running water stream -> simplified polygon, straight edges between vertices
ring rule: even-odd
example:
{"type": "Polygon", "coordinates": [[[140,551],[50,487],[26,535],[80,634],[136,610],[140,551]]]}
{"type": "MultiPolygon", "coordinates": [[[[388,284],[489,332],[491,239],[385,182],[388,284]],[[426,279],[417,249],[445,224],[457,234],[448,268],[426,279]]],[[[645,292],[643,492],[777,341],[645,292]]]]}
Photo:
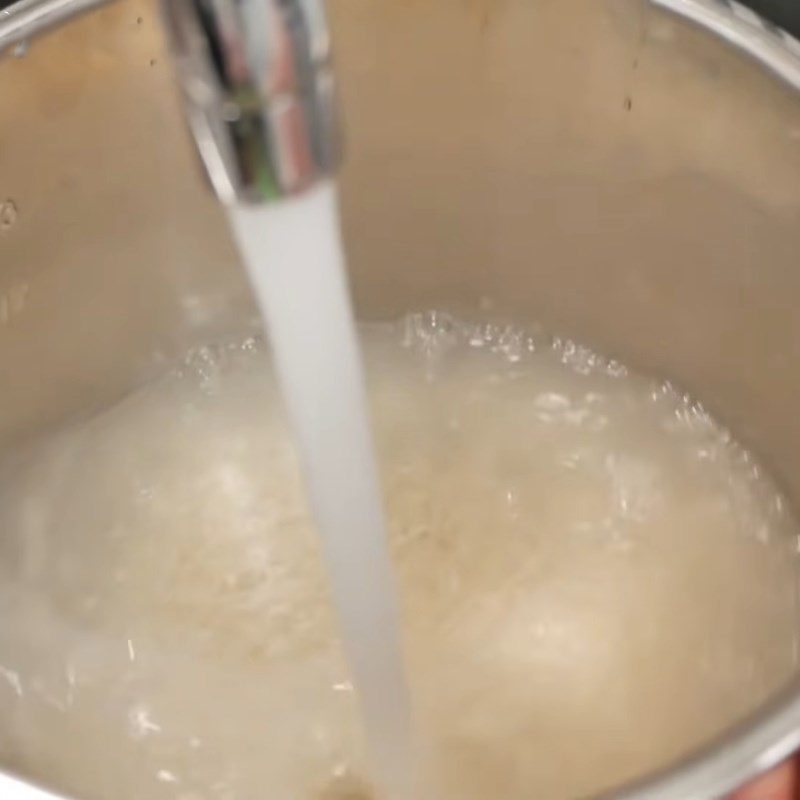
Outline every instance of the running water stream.
{"type": "Polygon", "coordinates": [[[351,308],[339,223],[335,186],[328,181],[297,198],[253,208],[233,208],[229,214],[237,243],[252,283],[272,350],[276,372],[297,446],[315,521],[320,536],[345,648],[356,685],[377,783],[391,800],[407,800],[411,782],[410,708],[401,650],[394,580],[387,545],[386,531],[354,317],[351,308]]]}

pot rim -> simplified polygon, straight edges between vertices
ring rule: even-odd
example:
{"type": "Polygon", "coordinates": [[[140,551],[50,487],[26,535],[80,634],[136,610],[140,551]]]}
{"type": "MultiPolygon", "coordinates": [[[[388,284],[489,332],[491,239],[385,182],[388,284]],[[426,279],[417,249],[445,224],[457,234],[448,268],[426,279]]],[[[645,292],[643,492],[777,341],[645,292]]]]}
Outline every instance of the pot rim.
{"type": "MultiPolygon", "coordinates": [[[[800,679],[799,675],[780,693],[750,716],[703,747],[657,772],[597,796],[593,800],[716,800],[741,787],[754,777],[778,765],[800,749],[800,679]]],[[[795,91],[800,92],[800,41],[734,0],[646,0],[649,4],[679,17],[714,35],[748,56],[795,91]]],[[[108,0],[20,0],[0,11],[0,55],[77,15],[102,4],[108,0]]],[[[66,800],[66,796],[46,790],[0,769],[0,796],[13,800],[66,800]]]]}

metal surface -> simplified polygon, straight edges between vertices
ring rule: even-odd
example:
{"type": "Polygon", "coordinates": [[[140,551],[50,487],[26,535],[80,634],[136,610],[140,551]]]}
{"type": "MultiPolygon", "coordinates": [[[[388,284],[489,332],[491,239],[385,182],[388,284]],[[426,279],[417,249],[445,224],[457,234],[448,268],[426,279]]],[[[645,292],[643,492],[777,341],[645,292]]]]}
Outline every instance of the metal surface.
{"type": "MultiPolygon", "coordinates": [[[[330,61],[330,41],[321,0],[250,0],[213,3],[208,0],[164,0],[163,6],[191,128],[212,187],[223,202],[261,202],[297,192],[335,171],[340,157],[340,140],[336,117],[334,79],[330,61]]],[[[650,0],[653,4],[689,19],[749,54],[795,88],[800,90],[800,43],[784,31],[767,24],[750,9],[732,0],[650,0]]],[[[0,53],[26,42],[70,18],[110,0],[21,0],[0,13],[0,53]]]]}
{"type": "MultiPolygon", "coordinates": [[[[726,3],[659,0],[675,17],[630,0],[552,2],[432,0],[429,4],[332,2],[329,7],[337,38],[341,86],[353,141],[342,177],[344,216],[356,293],[363,315],[388,316],[424,307],[484,308],[489,297],[499,313],[536,321],[674,379],[698,396],[762,456],[796,504],[800,501],[800,349],[798,248],[800,244],[800,101],[796,92],[797,57],[793,40],[726,3]],[[758,68],[738,54],[741,50],[758,59],[758,68]]],[[[130,0],[56,33],[24,59],[0,64],[0,204],[12,199],[19,218],[0,227],[0,369],[5,394],[0,409],[0,440],[8,442],[119,396],[192,342],[207,340],[253,311],[220,212],[200,188],[163,64],[169,57],[147,0],[130,0]]],[[[794,685],[749,720],[665,773],[608,796],[642,800],[711,800],[795,751],[800,730],[800,687],[794,685]]],[[[21,37],[9,15],[0,18],[0,47],[21,37]]],[[[191,33],[197,7],[184,3],[182,27],[191,33]]],[[[188,52],[189,72],[208,62],[188,52]]],[[[29,800],[21,788],[2,795],[29,800]]]]}
{"type": "Polygon", "coordinates": [[[28,43],[32,39],[85,12],[104,4],[110,0],[19,0],[4,9],[0,10],[0,55],[15,46],[28,43]]]}
{"type": "Polygon", "coordinates": [[[800,41],[779,28],[769,24],[746,6],[731,0],[651,0],[653,4],[678,14],[711,31],[727,42],[750,55],[794,88],[800,90],[800,41]]]}
{"type": "MultiPolygon", "coordinates": [[[[258,203],[298,192],[334,172],[339,162],[340,142],[336,117],[334,79],[330,61],[330,41],[321,0],[251,0],[215,2],[208,0],[164,0],[162,8],[187,109],[188,121],[213,188],[222,202],[258,203]]],[[[0,53],[24,44],[68,19],[109,0],[22,0],[0,12],[0,53]]]]}
{"type": "Polygon", "coordinates": [[[777,766],[800,748],[800,697],[795,689],[789,692],[771,707],[695,756],[677,769],[665,770],[661,776],[637,782],[626,789],[618,790],[598,800],[716,800],[745,785],[751,778],[777,766]]]}

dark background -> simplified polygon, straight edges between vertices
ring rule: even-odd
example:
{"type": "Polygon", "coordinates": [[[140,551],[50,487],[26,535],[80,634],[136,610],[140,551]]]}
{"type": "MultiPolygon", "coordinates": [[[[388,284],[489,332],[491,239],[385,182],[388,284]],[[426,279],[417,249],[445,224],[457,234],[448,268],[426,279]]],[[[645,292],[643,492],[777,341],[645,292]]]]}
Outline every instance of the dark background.
{"type": "Polygon", "coordinates": [[[745,4],[751,7],[767,19],[784,28],[800,38],[800,0],[746,0],[745,4]]]}

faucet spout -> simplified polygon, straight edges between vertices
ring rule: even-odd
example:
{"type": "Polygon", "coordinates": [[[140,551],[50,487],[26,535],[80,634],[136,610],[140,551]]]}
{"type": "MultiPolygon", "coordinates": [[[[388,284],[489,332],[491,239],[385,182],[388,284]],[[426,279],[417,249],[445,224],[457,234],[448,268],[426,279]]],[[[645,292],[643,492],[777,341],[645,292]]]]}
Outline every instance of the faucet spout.
{"type": "Polygon", "coordinates": [[[161,0],[191,128],[214,190],[223,202],[254,204],[300,192],[335,171],[340,155],[328,30],[320,0],[161,0]]]}

